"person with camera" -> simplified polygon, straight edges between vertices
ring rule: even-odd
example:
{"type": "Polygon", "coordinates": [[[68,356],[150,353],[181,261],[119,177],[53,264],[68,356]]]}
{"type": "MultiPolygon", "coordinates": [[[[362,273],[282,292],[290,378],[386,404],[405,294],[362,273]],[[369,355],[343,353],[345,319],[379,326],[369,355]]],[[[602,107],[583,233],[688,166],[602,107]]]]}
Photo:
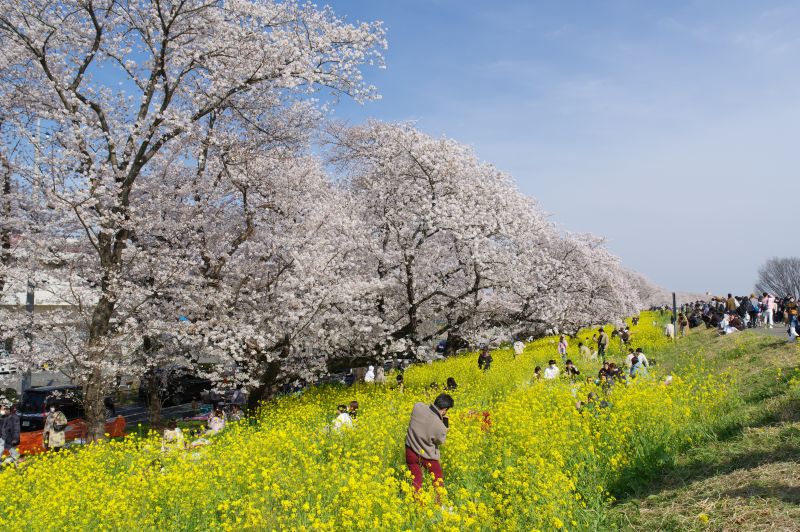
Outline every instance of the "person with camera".
{"type": "Polygon", "coordinates": [[[434,476],[434,486],[443,486],[443,473],[440,462],[440,452],[439,447],[444,444],[449,426],[448,410],[454,407],[454,399],[449,395],[444,393],[437,396],[432,406],[421,402],[416,403],[413,408],[405,442],[406,463],[412,475],[414,491],[421,491],[423,477],[422,467],[434,476]]]}
{"type": "Polygon", "coordinates": [[[68,422],[64,413],[57,409],[55,405],[51,405],[45,421],[43,433],[43,442],[46,450],[59,451],[66,445],[66,436],[65,432],[67,427],[68,422]]]}

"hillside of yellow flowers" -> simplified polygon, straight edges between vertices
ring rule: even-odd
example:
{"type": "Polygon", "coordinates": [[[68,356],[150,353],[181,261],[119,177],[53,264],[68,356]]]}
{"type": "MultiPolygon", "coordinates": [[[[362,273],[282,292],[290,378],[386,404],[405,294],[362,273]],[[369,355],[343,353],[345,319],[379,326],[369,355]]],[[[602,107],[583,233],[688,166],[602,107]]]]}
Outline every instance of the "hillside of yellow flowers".
{"type": "MultiPolygon", "coordinates": [[[[730,398],[731,378],[691,366],[675,368],[670,384],[656,364],[648,375],[604,390],[585,376],[595,377],[600,363],[577,355],[577,341],[587,342],[593,331],[586,330],[570,343],[570,356],[583,373],[577,380],[532,381],[534,367],[558,356],[553,336],[528,343],[523,354],[515,358],[510,348],[497,349],[490,371],[479,370],[473,353],[407,369],[403,391],[392,385],[323,386],[267,404],[255,419],[232,424],[203,448],[163,451],[158,434],[90,445],[73,452],[46,454],[0,472],[0,530],[553,530],[588,530],[602,528],[615,487],[641,472],[656,468],[711,431],[730,398]],[[453,376],[458,381],[447,440],[441,451],[446,486],[437,498],[427,478],[421,496],[414,497],[404,459],[404,439],[411,409],[415,401],[432,401],[438,391],[429,386],[453,376]],[[337,404],[358,400],[361,411],[353,427],[339,431],[330,429],[337,404]],[[578,410],[575,405],[592,391],[606,404],[578,410]]],[[[632,344],[656,361],[667,342],[654,314],[644,313],[638,325],[632,327],[632,344]]],[[[614,338],[609,359],[623,362],[622,345],[614,338]]]]}

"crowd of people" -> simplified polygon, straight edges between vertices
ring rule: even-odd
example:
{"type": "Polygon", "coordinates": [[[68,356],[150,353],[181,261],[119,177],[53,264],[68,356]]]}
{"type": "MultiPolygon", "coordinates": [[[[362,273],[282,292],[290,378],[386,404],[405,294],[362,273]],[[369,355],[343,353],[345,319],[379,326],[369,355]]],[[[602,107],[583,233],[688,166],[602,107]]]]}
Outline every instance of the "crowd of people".
{"type": "MultiPolygon", "coordinates": [[[[678,334],[684,336],[690,329],[704,324],[709,328],[717,328],[721,334],[730,334],[750,328],[774,328],[776,324],[784,324],[789,341],[796,341],[800,333],[800,325],[798,321],[798,303],[793,295],[778,298],[766,291],[759,295],[755,294],[736,296],[730,293],[725,297],[713,297],[708,301],[697,301],[681,305],[677,318],[678,334]]],[[[668,323],[665,327],[665,334],[673,338],[676,336],[675,325],[668,323]]]]}

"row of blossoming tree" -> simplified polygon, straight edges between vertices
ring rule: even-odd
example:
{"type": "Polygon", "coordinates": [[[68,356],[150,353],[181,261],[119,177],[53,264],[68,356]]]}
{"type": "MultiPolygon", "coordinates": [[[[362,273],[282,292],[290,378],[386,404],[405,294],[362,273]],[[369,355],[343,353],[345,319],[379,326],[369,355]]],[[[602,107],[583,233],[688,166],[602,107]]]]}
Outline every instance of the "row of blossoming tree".
{"type": "Polygon", "coordinates": [[[59,367],[83,386],[88,420],[94,437],[103,437],[104,399],[121,375],[143,376],[155,366],[217,360],[213,376],[247,386],[254,401],[267,396],[278,382],[314,378],[333,368],[395,356],[423,357],[440,338],[462,339],[529,334],[554,326],[566,330],[616,319],[637,310],[652,286],[621,267],[597,237],[561,233],[534,201],[521,193],[509,178],[456,141],[428,136],[409,125],[374,122],[354,127],[330,122],[326,112],[343,97],[363,102],[377,97],[376,89],[363,81],[362,69],[381,65],[386,34],[380,23],[353,24],[313,5],[269,0],[0,0],[0,288],[6,301],[31,283],[59,302],[52,311],[28,315],[9,305],[4,306],[0,332],[20,368],[59,367]]]}

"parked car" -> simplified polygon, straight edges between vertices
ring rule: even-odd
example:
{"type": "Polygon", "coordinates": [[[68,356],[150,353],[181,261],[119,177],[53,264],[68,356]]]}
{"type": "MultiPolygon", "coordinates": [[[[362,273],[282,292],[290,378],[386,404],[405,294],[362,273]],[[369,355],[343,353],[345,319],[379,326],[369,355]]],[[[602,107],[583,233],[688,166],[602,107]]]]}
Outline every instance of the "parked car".
{"type": "Polygon", "coordinates": [[[166,406],[187,403],[196,398],[207,400],[213,387],[212,381],[199,375],[190,367],[174,365],[149,371],[142,380],[143,385],[139,389],[139,397],[144,403],[149,403],[148,389],[145,383],[152,379],[157,383],[162,404],[166,406]]]}
{"type": "Polygon", "coordinates": [[[64,385],[60,386],[52,386],[31,388],[23,392],[19,410],[21,428],[22,432],[42,430],[48,409],[52,405],[63,412],[69,421],[85,417],[85,413],[82,402],[82,391],[80,387],[75,385],[64,385]]]}
{"type": "MultiPolygon", "coordinates": [[[[85,441],[87,433],[81,387],[74,385],[63,385],[31,388],[23,392],[18,411],[20,416],[21,434],[19,451],[27,454],[40,452],[44,450],[42,432],[49,407],[54,406],[65,414],[68,424],[65,432],[68,444],[85,441]]],[[[106,433],[113,437],[123,436],[126,423],[123,417],[113,417],[109,410],[106,425],[106,433]]],[[[113,404],[109,397],[106,401],[106,408],[113,410],[113,404]]]]}

